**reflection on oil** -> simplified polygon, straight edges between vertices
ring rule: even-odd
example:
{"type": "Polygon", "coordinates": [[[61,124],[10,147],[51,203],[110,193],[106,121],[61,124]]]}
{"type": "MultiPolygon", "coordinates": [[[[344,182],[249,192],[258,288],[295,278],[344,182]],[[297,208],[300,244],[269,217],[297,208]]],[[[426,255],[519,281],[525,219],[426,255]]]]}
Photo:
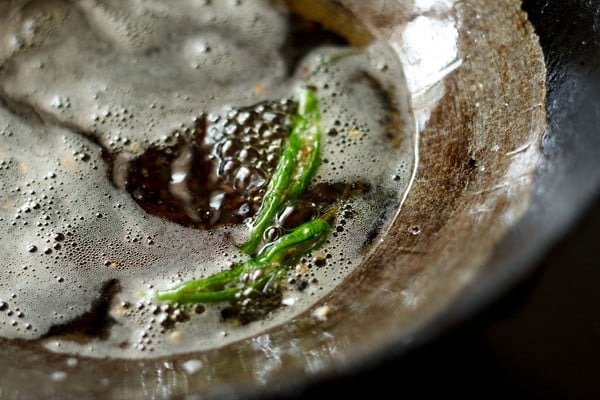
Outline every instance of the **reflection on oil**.
{"type": "Polygon", "coordinates": [[[419,131],[423,130],[431,112],[439,100],[445,95],[443,80],[463,63],[458,44],[458,33],[462,23],[460,17],[461,2],[456,0],[416,0],[411,2],[398,0],[385,0],[369,2],[363,2],[356,0],[343,0],[344,4],[364,20],[365,24],[375,31],[374,35],[390,43],[402,63],[406,80],[411,94],[414,112],[417,119],[419,131]]]}

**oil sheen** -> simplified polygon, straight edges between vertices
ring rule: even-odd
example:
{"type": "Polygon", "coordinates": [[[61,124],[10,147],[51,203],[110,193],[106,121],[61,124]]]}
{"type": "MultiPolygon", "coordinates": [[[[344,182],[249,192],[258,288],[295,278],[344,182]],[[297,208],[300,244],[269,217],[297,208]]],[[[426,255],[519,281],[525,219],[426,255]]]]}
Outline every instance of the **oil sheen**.
{"type": "Polygon", "coordinates": [[[40,345],[52,351],[97,357],[144,358],[206,350],[245,338],[288,321],[311,308],[359,266],[399,208],[411,182],[415,163],[415,137],[401,66],[392,49],[372,38],[366,46],[354,47],[342,35],[291,11],[284,3],[258,0],[227,1],[62,1],[14,1],[0,4],[0,247],[0,337],[40,345]],[[323,136],[322,163],[304,198],[281,212],[278,220],[282,228],[293,218],[309,218],[319,208],[343,199],[330,237],[324,246],[290,270],[284,284],[280,306],[251,321],[226,319],[226,305],[195,305],[182,307],[154,302],[152,295],[157,290],[212,274],[246,259],[238,248],[249,236],[249,229],[286,139],[295,107],[294,95],[306,84],[314,87],[319,98],[323,136]]]}

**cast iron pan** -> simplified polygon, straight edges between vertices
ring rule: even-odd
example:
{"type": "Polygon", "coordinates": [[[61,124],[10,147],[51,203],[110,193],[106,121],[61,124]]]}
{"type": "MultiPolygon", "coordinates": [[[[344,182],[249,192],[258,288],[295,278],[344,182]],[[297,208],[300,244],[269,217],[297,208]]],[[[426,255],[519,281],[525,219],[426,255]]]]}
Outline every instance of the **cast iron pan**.
{"type": "MultiPolygon", "coordinates": [[[[423,159],[416,185],[382,245],[354,276],[324,300],[335,309],[327,322],[314,321],[308,313],[287,325],[266,333],[258,340],[249,340],[197,356],[207,367],[194,376],[186,376],[180,366],[187,357],[142,362],[81,359],[59,382],[52,381],[53,371],[66,368],[64,357],[22,350],[8,342],[3,349],[2,395],[14,398],[310,398],[354,395],[360,390],[371,395],[382,386],[399,397],[410,392],[444,394],[443,382],[426,363],[440,364],[435,351],[441,339],[463,324],[488,313],[492,305],[520,283],[535,278],[540,263],[555,243],[575,226],[598,193],[600,182],[600,162],[596,155],[599,144],[600,105],[597,99],[600,89],[600,5],[590,1],[525,1],[524,7],[541,41],[545,63],[536,49],[518,40],[530,35],[529,28],[521,18],[503,14],[496,4],[513,4],[508,0],[489,5],[475,1],[463,9],[479,40],[497,40],[503,45],[490,54],[499,74],[484,82],[480,71],[467,69],[486,66],[486,53],[472,52],[473,58],[449,77],[447,88],[460,94],[455,102],[451,97],[433,112],[429,126],[451,128],[458,122],[462,135],[456,140],[440,139],[439,143],[446,153],[436,151],[435,136],[423,136],[423,159]],[[524,162],[524,173],[509,181],[498,180],[491,169],[508,172],[514,159],[524,162]],[[469,210],[479,210],[479,205],[493,208],[474,224],[469,210]],[[486,84],[488,96],[479,98],[486,111],[479,110],[466,92],[480,97],[486,84]],[[501,113],[503,104],[522,109],[522,114],[501,113]],[[520,45],[526,46],[525,57],[513,57],[520,45]],[[538,80],[545,64],[546,91],[540,92],[545,82],[538,80]],[[504,226],[495,222],[503,218],[512,222],[504,226]],[[413,224],[418,224],[420,235],[414,235],[413,224]],[[477,127],[489,133],[479,138],[477,127]],[[493,97],[495,93],[510,96],[505,99],[493,97]],[[482,22],[477,11],[490,20],[482,22]]],[[[378,21],[385,25],[395,16],[383,13],[378,21]]],[[[477,377],[466,377],[461,387],[472,386],[477,377]]],[[[393,2],[380,2],[383,11],[393,2]]],[[[364,3],[347,1],[360,7],[364,3]]]]}
{"type": "Polygon", "coordinates": [[[508,234],[496,249],[488,267],[495,272],[465,294],[410,347],[398,346],[388,353],[367,361],[364,370],[341,375],[285,393],[286,398],[341,398],[357,393],[368,393],[382,390],[397,396],[415,395],[421,397],[441,396],[477,398],[597,398],[600,393],[597,383],[597,360],[600,350],[597,286],[600,274],[595,244],[600,227],[600,2],[580,0],[524,0],[523,7],[540,38],[547,69],[547,95],[546,104],[548,127],[542,143],[543,158],[536,172],[534,195],[525,216],[508,234]],[[502,362],[507,357],[513,362],[510,366],[502,362]]]}

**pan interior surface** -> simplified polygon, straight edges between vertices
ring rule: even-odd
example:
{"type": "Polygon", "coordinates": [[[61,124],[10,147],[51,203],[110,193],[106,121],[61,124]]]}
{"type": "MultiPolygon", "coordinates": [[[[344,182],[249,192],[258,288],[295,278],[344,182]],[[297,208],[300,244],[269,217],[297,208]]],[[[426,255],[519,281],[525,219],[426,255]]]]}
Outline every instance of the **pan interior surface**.
{"type": "MultiPolygon", "coordinates": [[[[344,58],[356,72],[343,79],[354,84],[369,71],[392,98],[394,112],[368,111],[373,119],[391,121],[396,133],[385,146],[374,142],[380,162],[370,178],[379,184],[375,193],[394,192],[389,196],[368,196],[362,206],[368,223],[345,231],[353,253],[335,256],[348,265],[329,287],[324,285],[293,314],[275,313],[237,329],[222,327],[218,311],[211,315],[217,328],[196,331],[195,347],[175,333],[170,336],[177,351],[149,354],[143,350],[134,356],[97,352],[105,332],[100,329],[91,342],[68,329],[52,330],[53,320],[37,333],[34,324],[19,319],[11,294],[21,295],[14,286],[6,290],[0,312],[13,312],[3,333],[1,356],[3,368],[0,386],[7,395],[31,391],[31,396],[56,395],[66,399],[95,394],[107,398],[169,398],[197,392],[205,396],[229,394],[239,396],[268,392],[352,366],[393,343],[409,343],[467,287],[476,284],[497,243],[523,215],[529,203],[545,125],[545,68],[538,40],[519,1],[507,0],[497,2],[411,1],[364,2],[350,0],[276,3],[246,1],[200,5],[209,24],[219,20],[218,7],[264,7],[265,12],[235,22],[257,34],[254,41],[284,36],[286,20],[274,18],[284,8],[346,39],[346,45],[366,55],[358,61],[344,58]],[[376,202],[393,204],[382,209],[368,206],[376,202]],[[260,24],[266,20],[284,21],[267,27],[260,24]],[[13,319],[22,330],[9,330],[13,319]]],[[[193,131],[197,120],[192,83],[176,63],[158,71],[151,68],[134,77],[118,71],[111,78],[123,83],[114,94],[99,78],[103,63],[122,63],[125,72],[138,56],[166,65],[173,55],[159,45],[163,39],[178,44],[177,51],[192,70],[208,52],[222,54],[206,73],[216,76],[224,70],[241,80],[225,88],[209,85],[201,95],[217,93],[229,102],[252,105],[271,97],[286,98],[298,81],[275,85],[286,65],[262,64],[269,50],[283,43],[264,41],[246,60],[273,80],[265,80],[235,63],[217,64],[238,50],[239,42],[220,47],[222,37],[186,38],[190,25],[151,30],[152,36],[134,35],[157,17],[187,18],[184,11],[153,1],[143,13],[121,25],[114,7],[135,7],[135,2],[98,7],[92,2],[32,2],[0,3],[0,15],[12,15],[15,26],[3,23],[4,35],[14,40],[1,49],[2,118],[40,141],[52,140],[65,152],[59,156],[60,172],[73,172],[72,182],[88,179],[81,169],[111,174],[102,187],[92,180],[88,191],[104,197],[84,200],[104,205],[103,211],[82,216],[81,227],[89,223],[89,218],[110,219],[104,226],[117,226],[140,215],[118,177],[119,160],[126,163],[160,141],[164,147],[193,131]],[[63,65],[71,77],[87,82],[86,91],[56,97],[38,89],[52,64],[28,55],[43,47],[49,55],[66,46],[76,49],[84,36],[63,35],[60,26],[102,37],[93,53],[102,55],[91,72],[85,56],[80,65],[63,65]],[[170,109],[160,109],[161,98],[139,98],[130,88],[148,81],[153,76],[152,86],[169,94],[170,109]],[[140,125],[174,133],[150,142],[138,135],[140,125]],[[87,110],[101,98],[107,105],[115,98],[127,99],[113,109],[87,110]],[[153,111],[133,114],[127,102],[153,111]],[[45,29],[25,29],[35,20],[45,29]],[[168,89],[169,82],[179,82],[178,89],[168,89]],[[154,114],[153,121],[135,119],[154,114]],[[104,165],[106,158],[113,162],[112,170],[104,165]],[[19,125],[21,120],[34,121],[28,126],[19,125]]],[[[105,307],[113,322],[112,333],[124,328],[118,319],[139,305],[124,297],[173,280],[163,272],[182,262],[202,264],[211,260],[210,251],[235,253],[232,243],[222,239],[207,249],[200,243],[187,250],[195,256],[186,260],[180,248],[152,247],[163,237],[177,237],[187,244],[197,239],[198,231],[167,221],[158,225],[154,217],[140,217],[144,225],[136,230],[124,228],[120,235],[127,239],[99,249],[97,237],[110,233],[79,230],[93,238],[83,245],[107,262],[107,277],[128,275],[118,266],[126,261],[110,259],[111,250],[130,255],[126,262],[150,265],[131,286],[121,286],[106,277],[77,285],[84,303],[72,302],[62,317],[68,320],[105,307]],[[112,302],[97,302],[99,292],[112,302]]],[[[18,225],[38,210],[32,201],[18,211],[5,203],[2,223],[18,225]]],[[[55,285],[87,276],[90,260],[83,260],[72,276],[46,276],[55,285]]],[[[373,106],[359,99],[382,99],[356,83],[352,92],[360,94],[350,110],[373,106]]],[[[29,260],[11,272],[26,277],[47,272],[29,260]]],[[[51,249],[45,256],[54,257],[68,237],[46,231],[51,249]]],[[[350,129],[346,141],[360,140],[361,132],[377,130],[376,124],[350,129]]],[[[31,260],[45,251],[45,245],[24,244],[31,260]]],[[[73,83],[55,78],[53,92],[66,93],[73,83]]],[[[154,346],[141,329],[137,350],[154,346]]],[[[359,174],[342,164],[325,172],[359,174]]],[[[34,293],[49,304],[68,298],[34,293]]],[[[331,113],[344,113],[333,100],[324,100],[331,113]]],[[[53,185],[52,173],[38,176],[46,187],[53,185]]],[[[240,238],[243,225],[221,237],[240,238]]],[[[5,166],[27,174],[31,165],[5,166]]],[[[217,109],[223,104],[207,102],[201,106],[217,109]]],[[[334,118],[325,114],[324,123],[334,125],[334,118]]],[[[17,196],[30,189],[24,181],[17,196]]],[[[49,157],[42,149],[34,157],[49,157]]],[[[212,309],[202,309],[204,319],[212,309]]],[[[193,274],[180,269],[176,274],[193,274]]]]}

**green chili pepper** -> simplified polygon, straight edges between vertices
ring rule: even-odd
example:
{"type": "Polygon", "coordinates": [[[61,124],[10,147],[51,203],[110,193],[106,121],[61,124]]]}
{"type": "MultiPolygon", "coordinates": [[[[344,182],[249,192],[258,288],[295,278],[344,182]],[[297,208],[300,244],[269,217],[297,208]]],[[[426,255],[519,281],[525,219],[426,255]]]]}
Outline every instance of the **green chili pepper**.
{"type": "Polygon", "coordinates": [[[259,263],[271,263],[286,264],[297,259],[311,250],[319,246],[326,237],[326,233],[328,233],[330,228],[328,222],[322,219],[316,219],[298,226],[290,233],[267,245],[262,249],[255,259],[259,263]]]}
{"type": "Polygon", "coordinates": [[[249,240],[243,245],[242,250],[254,257],[232,269],[220,272],[203,279],[190,281],[172,289],[157,292],[156,297],[159,301],[167,301],[181,303],[195,303],[234,302],[257,293],[265,293],[276,287],[279,279],[287,267],[298,261],[303,256],[323,243],[330,230],[330,224],[334,211],[299,226],[289,233],[257,250],[262,243],[265,230],[273,223],[276,213],[285,201],[297,199],[305,192],[320,163],[320,152],[321,140],[319,104],[315,91],[306,87],[298,96],[298,111],[293,120],[290,136],[281,156],[277,167],[269,184],[257,217],[253,225],[249,240]]]}
{"type": "Polygon", "coordinates": [[[325,219],[319,218],[300,225],[290,233],[264,247],[259,255],[232,269],[217,273],[206,278],[187,282],[175,288],[156,293],[156,300],[174,302],[182,304],[189,303],[196,303],[235,302],[256,292],[264,293],[269,290],[269,284],[279,279],[287,266],[291,265],[310,251],[320,246],[327,237],[330,230],[329,222],[325,219]]]}
{"type": "Polygon", "coordinates": [[[269,184],[261,206],[252,227],[250,238],[242,247],[242,251],[251,255],[255,254],[262,241],[265,230],[273,223],[274,217],[282,203],[288,200],[294,200],[301,196],[307,188],[319,165],[320,159],[321,132],[319,125],[320,120],[319,103],[314,90],[307,88],[300,93],[298,111],[292,122],[291,134],[281,156],[277,167],[269,184]]]}

